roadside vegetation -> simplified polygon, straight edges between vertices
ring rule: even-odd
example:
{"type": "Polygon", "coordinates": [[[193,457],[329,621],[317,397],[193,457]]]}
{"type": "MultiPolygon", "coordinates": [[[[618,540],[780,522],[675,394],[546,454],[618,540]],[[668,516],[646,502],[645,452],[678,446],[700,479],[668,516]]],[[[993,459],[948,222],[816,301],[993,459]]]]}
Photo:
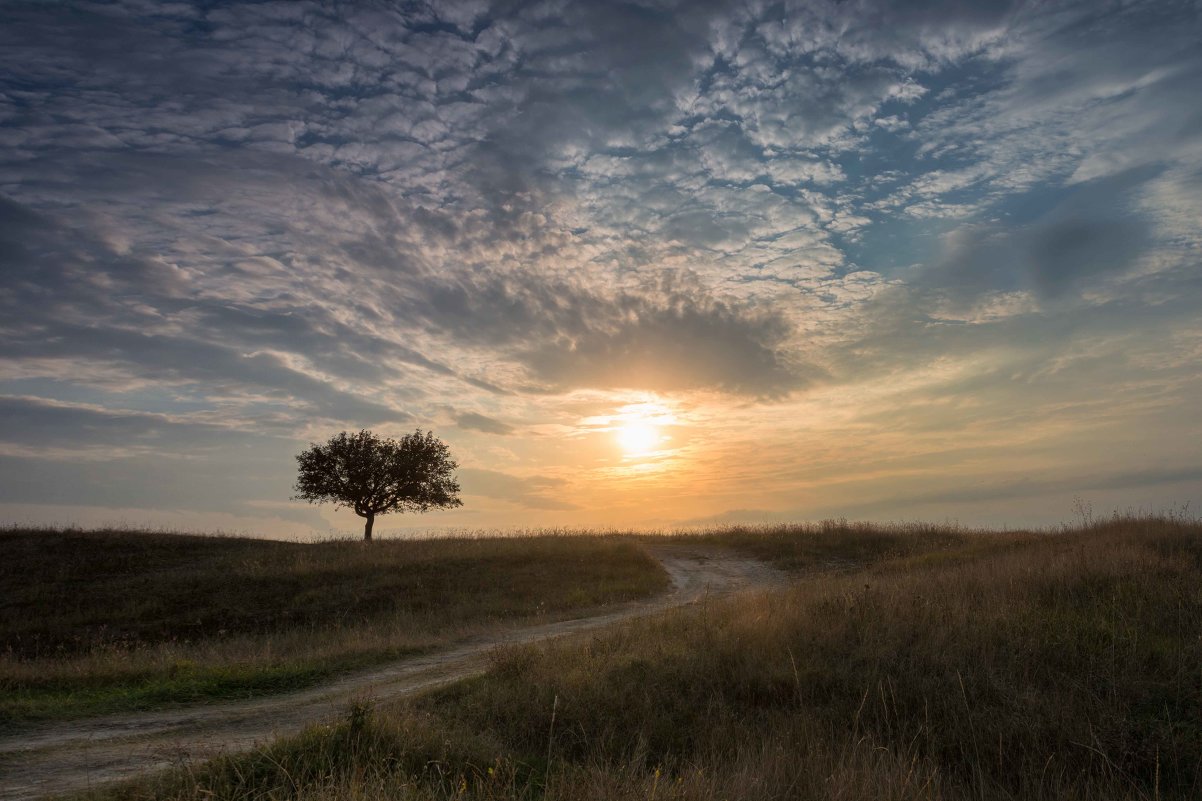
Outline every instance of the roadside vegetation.
{"type": "Polygon", "coordinates": [[[405,541],[297,543],[142,532],[8,529],[0,537],[0,727],[31,721],[251,696],[300,688],[338,672],[429,650],[504,625],[547,621],[664,591],[670,583],[658,563],[630,538],[542,536],[405,541]]]}
{"type": "Polygon", "coordinates": [[[418,698],[373,709],[357,706],[338,724],[318,726],[260,750],[165,774],[103,794],[110,798],[191,799],[652,799],[1188,799],[1202,796],[1202,524],[1182,519],[1124,517],[1054,532],[967,532],[929,527],[829,527],[734,531],[729,543],[793,563],[833,564],[832,537],[879,534],[878,543],[834,571],[814,571],[788,588],[706,602],[581,638],[499,651],[488,674],[418,698]]]}

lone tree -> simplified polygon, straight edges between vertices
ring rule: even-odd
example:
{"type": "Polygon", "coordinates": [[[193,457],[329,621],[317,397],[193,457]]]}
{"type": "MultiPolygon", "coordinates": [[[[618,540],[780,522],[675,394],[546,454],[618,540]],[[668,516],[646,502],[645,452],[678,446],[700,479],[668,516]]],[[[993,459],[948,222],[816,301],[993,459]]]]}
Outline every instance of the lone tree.
{"type": "Polygon", "coordinates": [[[397,440],[379,437],[367,429],[355,433],[342,432],[321,445],[314,443],[305,451],[297,456],[299,475],[295,486],[296,498],[315,503],[333,502],[339,507],[352,508],[357,515],[365,518],[364,541],[371,541],[375,515],[398,511],[426,511],[433,508],[448,508],[462,505],[458,495],[460,488],[453,472],[458,465],[450,456],[448,446],[430,432],[416,431],[397,440]]]}

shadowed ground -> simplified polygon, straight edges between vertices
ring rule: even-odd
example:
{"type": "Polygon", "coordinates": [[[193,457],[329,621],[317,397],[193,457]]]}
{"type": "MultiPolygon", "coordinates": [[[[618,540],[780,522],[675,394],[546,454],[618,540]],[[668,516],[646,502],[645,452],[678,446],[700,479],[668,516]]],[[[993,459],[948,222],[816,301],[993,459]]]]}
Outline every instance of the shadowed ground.
{"type": "Polygon", "coordinates": [[[81,790],[157,768],[205,759],[223,752],[243,750],[279,735],[294,733],[309,724],[342,716],[353,701],[385,699],[407,695],[484,671],[492,651],[502,646],[547,639],[597,629],[620,621],[741,589],[777,585],[785,575],[758,560],[737,556],[724,549],[680,544],[665,544],[651,548],[671,578],[673,589],[653,600],[627,603],[593,616],[482,636],[448,650],[405,659],[303,691],[238,703],[225,703],[197,708],[122,715],[45,726],[0,739],[0,799],[22,799],[81,790]]]}

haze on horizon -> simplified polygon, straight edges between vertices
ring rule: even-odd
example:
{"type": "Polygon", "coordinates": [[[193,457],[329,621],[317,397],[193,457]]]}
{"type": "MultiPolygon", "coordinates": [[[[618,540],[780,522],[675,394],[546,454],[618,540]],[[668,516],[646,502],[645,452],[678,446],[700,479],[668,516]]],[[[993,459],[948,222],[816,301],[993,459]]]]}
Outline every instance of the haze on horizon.
{"type": "Polygon", "coordinates": [[[975,525],[1067,520],[1077,495],[1103,512],[1202,503],[1202,26],[1197,2],[764,2],[128,3],[0,4],[0,520],[16,523],[132,524],[303,537],[359,529],[354,515],[291,501],[296,452],[341,430],[365,427],[390,435],[432,428],[461,462],[462,510],[381,518],[377,528],[675,524],[710,520],[951,519],[975,525]]]}

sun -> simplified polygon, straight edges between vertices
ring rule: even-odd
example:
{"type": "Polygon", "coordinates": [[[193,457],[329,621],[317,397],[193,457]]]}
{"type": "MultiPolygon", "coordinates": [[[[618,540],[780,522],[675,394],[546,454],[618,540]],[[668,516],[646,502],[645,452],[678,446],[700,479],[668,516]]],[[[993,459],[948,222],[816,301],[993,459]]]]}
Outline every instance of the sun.
{"type": "Polygon", "coordinates": [[[673,437],[668,433],[677,431],[678,420],[670,407],[654,399],[643,398],[626,403],[609,414],[592,418],[586,421],[603,428],[621,452],[628,467],[643,467],[660,462],[675,451],[672,445],[673,437]]]}
{"type": "Polygon", "coordinates": [[[660,439],[660,434],[658,428],[649,422],[641,421],[630,421],[617,428],[616,433],[617,441],[625,453],[630,456],[644,455],[654,450],[660,439]]]}

